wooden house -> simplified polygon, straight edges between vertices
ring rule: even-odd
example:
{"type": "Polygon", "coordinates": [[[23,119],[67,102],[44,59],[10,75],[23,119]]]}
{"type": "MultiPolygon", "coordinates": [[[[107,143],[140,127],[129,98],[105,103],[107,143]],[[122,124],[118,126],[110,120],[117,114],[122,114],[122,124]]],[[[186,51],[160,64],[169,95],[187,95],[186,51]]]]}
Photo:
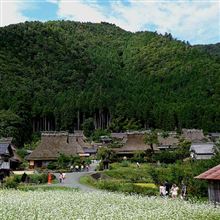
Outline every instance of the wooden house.
{"type": "MultiPolygon", "coordinates": [[[[136,151],[146,151],[149,149],[151,149],[149,145],[144,143],[144,133],[140,132],[130,132],[132,133],[127,133],[126,141],[122,147],[117,148],[113,148],[116,154],[124,156],[133,156],[136,151]]],[[[158,149],[156,145],[154,145],[154,150],[157,151],[158,151],[158,149]]]]}
{"type": "Polygon", "coordinates": [[[212,143],[193,143],[195,144],[191,144],[190,150],[190,154],[192,158],[198,160],[205,159],[209,159],[213,156],[215,152],[214,148],[214,144],[212,143]]]}
{"type": "Polygon", "coordinates": [[[20,164],[22,160],[21,159],[16,152],[16,148],[15,147],[12,143],[12,137],[7,137],[9,138],[1,138],[0,141],[0,150],[1,154],[0,157],[5,159],[9,161],[4,163],[2,162],[0,166],[0,167],[4,167],[2,166],[8,167],[6,166],[10,167],[7,169],[11,170],[10,169],[14,170],[19,167],[20,164]],[[4,154],[2,153],[5,152],[4,154]]]}
{"type": "Polygon", "coordinates": [[[13,156],[13,151],[11,145],[8,143],[0,143],[0,181],[2,181],[5,176],[9,176],[11,168],[10,165],[10,158],[14,157],[13,156]]]}
{"type": "Polygon", "coordinates": [[[220,165],[218,165],[201,174],[195,177],[197,179],[205,180],[208,181],[208,191],[209,201],[216,203],[220,203],[220,165]]]}

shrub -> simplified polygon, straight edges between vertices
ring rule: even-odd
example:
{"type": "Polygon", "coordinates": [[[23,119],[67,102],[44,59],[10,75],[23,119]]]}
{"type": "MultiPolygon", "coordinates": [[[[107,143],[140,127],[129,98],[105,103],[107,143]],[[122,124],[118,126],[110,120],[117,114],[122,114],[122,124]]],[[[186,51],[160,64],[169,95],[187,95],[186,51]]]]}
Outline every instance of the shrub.
{"type": "Polygon", "coordinates": [[[129,167],[130,162],[126,160],[125,160],[121,162],[121,166],[124,167],[129,167]]]}
{"type": "Polygon", "coordinates": [[[58,168],[58,166],[57,162],[53,162],[55,161],[51,162],[47,165],[47,169],[52,170],[54,170],[58,168]]]}
{"type": "Polygon", "coordinates": [[[3,183],[4,185],[4,187],[9,188],[17,188],[19,183],[17,182],[14,176],[10,176],[5,178],[3,183]]]}
{"type": "Polygon", "coordinates": [[[31,174],[33,175],[29,175],[30,181],[30,183],[38,184],[43,183],[47,183],[48,178],[47,175],[48,174],[31,174]]]}

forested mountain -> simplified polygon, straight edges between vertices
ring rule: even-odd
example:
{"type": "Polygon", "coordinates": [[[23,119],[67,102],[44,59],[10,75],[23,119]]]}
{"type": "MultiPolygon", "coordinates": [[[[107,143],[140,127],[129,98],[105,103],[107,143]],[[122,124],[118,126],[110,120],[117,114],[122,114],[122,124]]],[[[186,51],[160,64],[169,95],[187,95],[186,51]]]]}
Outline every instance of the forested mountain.
{"type": "Polygon", "coordinates": [[[210,55],[219,56],[220,58],[220,43],[215,43],[217,44],[203,45],[197,45],[193,46],[201,50],[202,51],[209,53],[210,55]]]}
{"type": "Polygon", "coordinates": [[[167,130],[182,128],[201,128],[207,131],[220,131],[220,62],[219,58],[172,38],[169,33],[164,36],[151,32],[142,32],[132,33],[125,31],[114,25],[106,23],[97,24],[66,21],[51,21],[46,23],[36,22],[27,22],[0,28],[0,122],[2,131],[5,127],[11,131],[16,124],[20,129],[16,133],[21,143],[28,139],[32,131],[47,130],[69,130],[78,129],[86,119],[92,117],[96,128],[104,128],[109,127],[113,130],[131,129],[133,124],[143,128],[161,128],[167,130]],[[9,120],[13,113],[15,121],[9,120]]]}

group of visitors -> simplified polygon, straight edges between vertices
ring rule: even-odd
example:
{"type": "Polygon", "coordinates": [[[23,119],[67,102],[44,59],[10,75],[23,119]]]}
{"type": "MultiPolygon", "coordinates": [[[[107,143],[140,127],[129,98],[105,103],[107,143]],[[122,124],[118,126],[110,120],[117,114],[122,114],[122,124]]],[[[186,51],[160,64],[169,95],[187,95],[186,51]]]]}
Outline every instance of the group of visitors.
{"type": "Polygon", "coordinates": [[[74,171],[76,172],[80,172],[87,171],[87,173],[90,169],[90,165],[86,164],[87,165],[80,164],[82,165],[75,165],[75,167],[74,171]]]}
{"type": "Polygon", "coordinates": [[[65,177],[66,179],[66,174],[61,172],[59,174],[59,181],[60,183],[64,183],[65,177]]]}
{"type": "Polygon", "coordinates": [[[167,197],[171,196],[171,198],[176,199],[178,196],[180,190],[180,198],[182,199],[186,199],[186,192],[187,194],[186,187],[186,186],[183,181],[181,184],[181,192],[180,189],[176,184],[171,185],[169,182],[165,181],[165,183],[160,185],[159,190],[161,198],[162,197],[167,197]]]}

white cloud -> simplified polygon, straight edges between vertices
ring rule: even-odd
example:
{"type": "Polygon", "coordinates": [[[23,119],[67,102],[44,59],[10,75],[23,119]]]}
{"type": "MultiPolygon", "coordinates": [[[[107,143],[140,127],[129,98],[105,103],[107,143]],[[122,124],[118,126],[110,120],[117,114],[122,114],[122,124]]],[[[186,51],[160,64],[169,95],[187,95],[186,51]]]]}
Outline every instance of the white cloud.
{"type": "Polygon", "coordinates": [[[58,0],[45,0],[50,3],[57,4],[58,2],[58,0]]]}
{"type": "Polygon", "coordinates": [[[89,5],[82,1],[72,1],[60,0],[58,4],[59,4],[58,16],[62,17],[60,18],[65,18],[75,20],[86,22],[100,22],[106,20],[107,18],[103,13],[101,8],[96,4],[89,5]]]}
{"type": "MultiPolygon", "coordinates": [[[[183,40],[184,39],[194,43],[200,43],[202,42],[207,43],[211,36],[220,39],[220,1],[192,1],[188,0],[182,1],[154,1],[140,0],[138,1],[130,0],[129,4],[123,4],[122,1],[110,1],[110,5],[107,12],[106,6],[99,5],[98,1],[87,1],[80,0],[76,1],[68,0],[56,0],[59,8],[58,15],[61,18],[86,22],[86,21],[95,22],[107,21],[108,22],[113,23],[127,30],[135,32],[136,31],[146,30],[150,26],[156,26],[159,33],[171,32],[176,37],[183,40]]],[[[55,0],[48,0],[51,1],[55,0]]]]}
{"type": "Polygon", "coordinates": [[[26,4],[24,1],[20,0],[0,0],[1,7],[0,5],[1,11],[0,22],[0,26],[5,26],[11,24],[13,24],[25,21],[29,19],[22,14],[22,10],[26,8],[26,4]]]}

